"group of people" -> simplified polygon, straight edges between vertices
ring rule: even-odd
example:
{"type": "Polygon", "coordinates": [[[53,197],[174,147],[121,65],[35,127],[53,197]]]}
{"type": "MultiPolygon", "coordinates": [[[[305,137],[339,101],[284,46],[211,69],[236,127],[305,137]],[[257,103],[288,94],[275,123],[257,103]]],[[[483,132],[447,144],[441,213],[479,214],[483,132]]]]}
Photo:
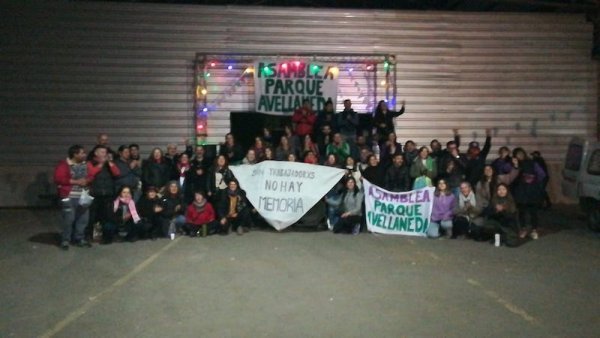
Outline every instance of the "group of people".
{"type": "Polygon", "coordinates": [[[488,164],[487,158],[491,148],[491,131],[486,129],[486,138],[483,148],[475,141],[468,144],[467,152],[460,152],[461,137],[458,130],[454,129],[454,139],[447,142],[444,149],[438,140],[432,140],[428,146],[418,147],[411,139],[401,145],[395,132],[394,119],[405,112],[405,102],[398,112],[390,110],[384,100],[379,103],[367,126],[361,124],[350,100],[344,100],[344,111],[336,113],[330,100],[321,112],[314,112],[308,100],[294,112],[290,125],[284,125],[282,136],[275,140],[272,131],[265,127],[246,150],[229,132],[213,157],[208,155],[206,147],[185,142],[185,151],[179,152],[176,144],[169,144],[164,152],[159,148],[152,149],[148,157],[143,161],[137,144],[122,145],[114,152],[108,144],[108,134],[99,134],[96,145],[88,154],[80,144],[68,148],[68,157],[57,165],[54,176],[62,206],[63,226],[60,247],[66,250],[71,245],[90,246],[94,228],[101,229],[102,242],[107,244],[124,236],[125,240],[133,241],[142,238],[172,237],[179,233],[197,236],[235,232],[241,235],[260,220],[260,216],[246,198],[229,166],[241,164],[253,164],[268,160],[300,162],[343,168],[347,173],[323,199],[327,207],[326,221],[334,233],[358,233],[365,227],[362,179],[393,192],[402,192],[429,186],[436,186],[428,236],[453,238],[467,236],[477,240],[487,240],[491,234],[501,233],[506,244],[510,246],[527,236],[537,239],[538,209],[545,203],[550,204],[544,189],[548,179],[547,167],[538,152],[532,159],[521,147],[511,151],[505,147],[499,148],[498,157],[488,164]]]}

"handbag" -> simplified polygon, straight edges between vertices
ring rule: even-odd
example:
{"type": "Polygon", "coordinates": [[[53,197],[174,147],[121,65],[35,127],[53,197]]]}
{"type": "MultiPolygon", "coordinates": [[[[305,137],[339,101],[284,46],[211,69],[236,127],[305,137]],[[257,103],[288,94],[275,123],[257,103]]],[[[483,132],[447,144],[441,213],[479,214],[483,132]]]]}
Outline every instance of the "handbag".
{"type": "Polygon", "coordinates": [[[83,207],[89,207],[92,203],[94,199],[94,197],[90,195],[89,190],[87,189],[83,189],[80,196],[79,201],[79,205],[83,207]]]}

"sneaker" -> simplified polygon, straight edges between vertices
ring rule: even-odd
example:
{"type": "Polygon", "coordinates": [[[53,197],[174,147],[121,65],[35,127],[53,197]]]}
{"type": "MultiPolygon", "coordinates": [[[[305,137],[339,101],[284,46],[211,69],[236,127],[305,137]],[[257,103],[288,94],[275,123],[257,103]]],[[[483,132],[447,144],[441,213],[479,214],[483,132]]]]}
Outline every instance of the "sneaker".
{"type": "Polygon", "coordinates": [[[60,248],[65,251],[69,250],[69,242],[67,241],[63,241],[62,243],[61,241],[60,248]]]}
{"type": "Polygon", "coordinates": [[[530,234],[530,238],[533,240],[537,240],[538,238],[538,234],[536,230],[532,230],[530,234]]]}
{"type": "Polygon", "coordinates": [[[356,224],[353,228],[352,233],[354,235],[358,235],[360,232],[360,224],[356,224]]]}
{"type": "Polygon", "coordinates": [[[244,233],[243,228],[242,226],[238,226],[236,230],[236,231],[238,235],[242,235],[244,233]]]}
{"type": "Polygon", "coordinates": [[[91,248],[92,246],[93,245],[89,242],[85,240],[81,240],[77,242],[77,246],[80,247],[84,247],[91,248]]]}

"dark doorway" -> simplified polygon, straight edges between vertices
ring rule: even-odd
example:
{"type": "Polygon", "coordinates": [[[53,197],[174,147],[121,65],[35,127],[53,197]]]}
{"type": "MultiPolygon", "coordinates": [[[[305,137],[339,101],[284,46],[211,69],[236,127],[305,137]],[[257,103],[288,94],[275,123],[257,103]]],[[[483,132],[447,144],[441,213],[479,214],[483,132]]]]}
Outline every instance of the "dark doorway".
{"type": "Polygon", "coordinates": [[[231,131],[238,143],[246,150],[253,145],[255,136],[262,135],[262,131],[265,127],[270,129],[273,136],[274,144],[271,146],[276,146],[286,124],[291,125],[291,116],[277,116],[254,112],[232,112],[230,115],[231,131]]]}

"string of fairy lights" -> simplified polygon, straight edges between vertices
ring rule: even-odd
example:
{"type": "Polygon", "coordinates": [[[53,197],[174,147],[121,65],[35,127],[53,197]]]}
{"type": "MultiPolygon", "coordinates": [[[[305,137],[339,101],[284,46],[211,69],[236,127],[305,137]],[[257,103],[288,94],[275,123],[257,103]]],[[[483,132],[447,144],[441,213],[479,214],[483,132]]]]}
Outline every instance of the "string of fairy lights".
{"type": "MultiPolygon", "coordinates": [[[[303,60],[281,61],[275,64],[266,65],[260,69],[256,70],[251,61],[239,62],[218,59],[210,60],[204,58],[196,63],[195,72],[195,82],[194,103],[196,119],[196,136],[198,145],[206,145],[207,143],[209,114],[214,111],[229,97],[234,94],[237,88],[252,81],[256,71],[260,72],[262,76],[271,76],[276,72],[280,73],[305,68],[308,62],[308,72],[316,74],[321,71],[323,65],[315,64],[303,60]],[[209,81],[216,77],[212,74],[223,70],[227,72],[241,72],[238,77],[226,76],[235,79],[213,99],[209,102],[209,81]]],[[[386,56],[383,61],[348,62],[343,66],[332,67],[327,70],[337,77],[341,69],[345,71],[347,77],[359,91],[359,97],[364,97],[367,102],[368,93],[363,93],[359,83],[355,78],[354,72],[361,70],[367,75],[369,81],[373,81],[374,88],[381,85],[385,90],[385,101],[392,107],[396,105],[395,85],[395,60],[393,56],[386,56]],[[379,64],[382,64],[385,78],[378,82],[376,76],[379,64]],[[394,91],[390,92],[393,86],[394,91]]],[[[376,98],[376,89],[373,89],[374,95],[374,102],[376,98]]]]}

